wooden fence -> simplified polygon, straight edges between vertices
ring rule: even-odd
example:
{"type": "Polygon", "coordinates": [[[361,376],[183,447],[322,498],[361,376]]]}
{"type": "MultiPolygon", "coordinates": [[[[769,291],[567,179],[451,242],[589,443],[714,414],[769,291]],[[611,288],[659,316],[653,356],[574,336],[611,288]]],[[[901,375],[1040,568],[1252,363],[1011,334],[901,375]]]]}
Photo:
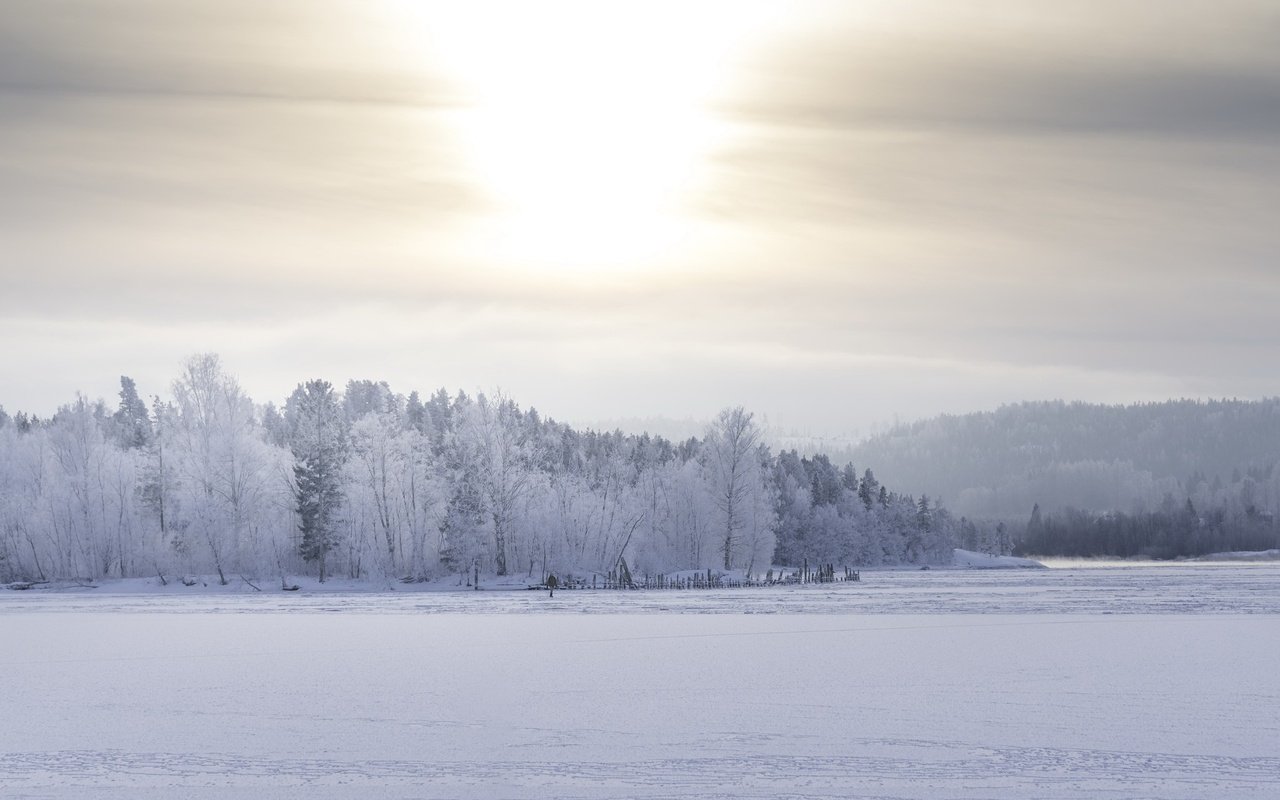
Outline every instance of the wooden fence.
{"type": "Polygon", "coordinates": [[[567,589],[627,590],[690,590],[736,588],[798,584],[860,581],[860,572],[845,566],[838,570],[832,563],[811,568],[807,564],[795,571],[781,571],[777,574],[770,568],[763,577],[747,580],[719,575],[709,569],[705,571],[634,576],[624,563],[604,574],[594,574],[589,577],[569,576],[559,579],[558,588],[567,589]]]}

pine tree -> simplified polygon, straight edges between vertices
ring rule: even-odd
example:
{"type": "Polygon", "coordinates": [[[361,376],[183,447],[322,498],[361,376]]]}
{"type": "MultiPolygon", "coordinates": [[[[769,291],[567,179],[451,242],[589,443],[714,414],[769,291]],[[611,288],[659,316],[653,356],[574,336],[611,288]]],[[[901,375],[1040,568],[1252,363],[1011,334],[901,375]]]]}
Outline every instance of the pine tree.
{"type": "Polygon", "coordinates": [[[414,390],[410,392],[406,401],[405,412],[405,424],[406,428],[414,429],[421,433],[425,433],[427,429],[427,410],[422,402],[418,391],[414,390]]]}
{"type": "Polygon", "coordinates": [[[440,560],[449,570],[466,573],[483,557],[484,503],[478,492],[478,480],[472,471],[468,470],[462,474],[448,502],[440,527],[440,560]]]}
{"type": "Polygon", "coordinates": [[[286,413],[290,426],[290,445],[294,457],[295,495],[301,537],[298,549],[304,560],[318,563],[320,582],[326,580],[326,555],[336,547],[340,511],[343,500],[343,468],[348,452],[342,409],[330,383],[322,380],[313,380],[297,387],[288,402],[286,413]]]}
{"type": "Polygon", "coordinates": [[[154,425],[151,438],[146,449],[147,457],[142,473],[140,497],[145,505],[155,513],[160,535],[160,541],[169,547],[176,544],[170,537],[173,486],[175,482],[172,456],[166,452],[176,410],[171,404],[163,403],[158,396],[153,396],[154,425]]]}
{"type": "Polygon", "coordinates": [[[142,448],[148,444],[152,435],[152,426],[146,403],[138,395],[135,382],[127,376],[121,375],[120,380],[121,386],[119,407],[113,416],[116,438],[124,449],[142,448]]]}
{"type": "Polygon", "coordinates": [[[841,483],[843,488],[848,491],[856,493],[859,487],[859,480],[855,469],[852,463],[848,463],[841,469],[841,483]]]}
{"type": "Polygon", "coordinates": [[[996,529],[996,547],[995,554],[1000,555],[1009,555],[1013,550],[1013,545],[1006,524],[1002,521],[997,524],[996,529]]]}
{"type": "MultiPolygon", "coordinates": [[[[858,494],[860,499],[863,503],[866,510],[870,511],[875,501],[880,493],[883,489],[875,477],[871,469],[867,468],[859,485],[858,494]]],[[[881,500],[881,505],[885,504],[884,500],[881,500]]]]}

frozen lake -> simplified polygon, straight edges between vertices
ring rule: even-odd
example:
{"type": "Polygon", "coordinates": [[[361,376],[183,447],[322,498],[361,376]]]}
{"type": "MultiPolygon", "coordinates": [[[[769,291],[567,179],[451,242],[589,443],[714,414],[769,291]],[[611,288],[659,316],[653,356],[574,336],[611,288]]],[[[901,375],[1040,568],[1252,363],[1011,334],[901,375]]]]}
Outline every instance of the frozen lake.
{"type": "Polygon", "coordinates": [[[522,592],[290,594],[205,593],[192,595],[0,592],[0,796],[40,798],[652,797],[1079,798],[1275,798],[1280,793],[1280,566],[1248,565],[984,572],[876,572],[857,584],[772,590],[663,593],[522,592]]]}

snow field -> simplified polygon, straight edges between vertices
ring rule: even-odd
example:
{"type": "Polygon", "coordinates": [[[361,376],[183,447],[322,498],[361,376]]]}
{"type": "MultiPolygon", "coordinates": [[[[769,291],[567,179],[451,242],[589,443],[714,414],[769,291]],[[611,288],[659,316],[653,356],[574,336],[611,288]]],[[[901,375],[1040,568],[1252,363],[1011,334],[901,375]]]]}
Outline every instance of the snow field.
{"type": "MultiPolygon", "coordinates": [[[[29,798],[479,798],[764,797],[775,798],[1273,798],[1280,795],[1280,619],[1267,608],[1279,591],[1270,568],[1243,567],[1078,571],[1107,582],[1077,591],[1107,597],[1105,608],[1144,594],[1153,572],[1165,588],[1157,613],[971,613],[681,614],[619,613],[609,597],[682,597],[723,609],[743,592],[557,593],[554,602],[537,593],[419,594],[411,599],[436,611],[441,600],[569,613],[426,613],[398,595],[342,594],[309,597],[302,607],[256,594],[170,598],[118,595],[5,593],[1,607],[0,796],[29,798]],[[1208,613],[1246,585],[1260,597],[1252,614],[1208,613]],[[575,614],[598,599],[614,613],[575,614]],[[398,613],[377,613],[379,600],[390,602],[398,613]]],[[[892,608],[914,595],[983,596],[982,604],[1036,607],[1054,570],[965,573],[894,573],[892,608]]],[[[822,590],[775,593],[775,611],[787,612],[789,603],[839,605],[822,590]]],[[[868,593],[865,584],[837,588],[847,600],[868,593]]]]}

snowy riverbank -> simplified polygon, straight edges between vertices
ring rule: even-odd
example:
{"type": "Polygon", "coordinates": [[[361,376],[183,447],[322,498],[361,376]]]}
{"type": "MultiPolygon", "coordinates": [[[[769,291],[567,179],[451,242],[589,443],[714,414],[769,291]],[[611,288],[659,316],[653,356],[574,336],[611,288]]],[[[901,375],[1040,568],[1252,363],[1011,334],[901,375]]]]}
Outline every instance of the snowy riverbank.
{"type": "MultiPolygon", "coordinates": [[[[468,576],[453,574],[426,581],[406,582],[392,577],[360,579],[331,577],[322,583],[313,577],[292,575],[271,577],[230,575],[225,583],[210,575],[196,576],[171,575],[164,576],[95,580],[59,580],[9,583],[3,587],[13,591],[58,592],[98,591],[107,594],[153,594],[175,596],[206,594],[279,593],[292,592],[337,594],[341,593],[422,592],[470,592],[478,590],[468,576]]],[[[992,555],[956,549],[952,564],[935,566],[931,569],[994,569],[1045,568],[1044,564],[1030,559],[992,555]]],[[[542,577],[529,574],[502,576],[482,574],[479,581],[479,591],[526,591],[540,587],[542,577]]],[[[919,570],[919,565],[861,568],[862,572],[874,573],[919,570]]],[[[712,570],[713,574],[727,582],[743,582],[746,576],[740,571],[712,570]]],[[[690,577],[702,571],[684,571],[667,577],[690,577]]],[[[796,570],[775,567],[771,573],[781,575],[796,570]]]]}
{"type": "Polygon", "coordinates": [[[483,586],[481,592],[453,583],[433,590],[422,584],[378,584],[297,579],[300,591],[280,592],[278,579],[273,590],[258,592],[236,580],[229,585],[159,586],[155,578],[105,583],[94,589],[74,588],[0,592],[0,614],[17,611],[63,612],[108,611],[159,613],[264,613],[469,614],[536,613],[611,614],[660,613],[683,614],[1042,614],[1280,614],[1280,562],[1263,563],[1142,565],[1041,569],[955,569],[863,571],[861,581],[703,590],[557,590],[553,598],[544,590],[496,590],[483,586]]]}

